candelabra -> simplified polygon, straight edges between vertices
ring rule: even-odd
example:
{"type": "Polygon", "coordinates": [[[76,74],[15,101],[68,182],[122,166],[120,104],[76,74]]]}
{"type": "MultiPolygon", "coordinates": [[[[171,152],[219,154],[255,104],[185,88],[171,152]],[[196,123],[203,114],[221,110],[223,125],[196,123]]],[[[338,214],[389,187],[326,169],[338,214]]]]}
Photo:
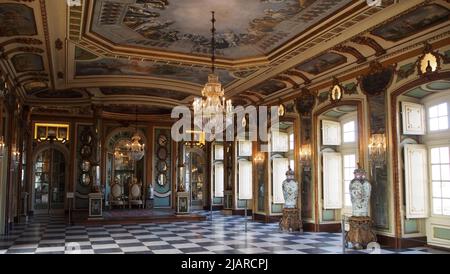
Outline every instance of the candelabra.
{"type": "Polygon", "coordinates": [[[311,157],[311,145],[309,144],[303,144],[300,149],[300,160],[302,164],[307,165],[309,164],[311,157]]]}
{"type": "Polygon", "coordinates": [[[378,167],[384,165],[385,161],[386,149],[386,138],[384,134],[373,134],[369,140],[369,146],[368,144],[369,152],[369,159],[372,164],[374,167],[378,167]]]}
{"type": "Polygon", "coordinates": [[[5,148],[6,145],[4,141],[4,137],[2,136],[0,136],[0,157],[3,157],[5,148]]]}

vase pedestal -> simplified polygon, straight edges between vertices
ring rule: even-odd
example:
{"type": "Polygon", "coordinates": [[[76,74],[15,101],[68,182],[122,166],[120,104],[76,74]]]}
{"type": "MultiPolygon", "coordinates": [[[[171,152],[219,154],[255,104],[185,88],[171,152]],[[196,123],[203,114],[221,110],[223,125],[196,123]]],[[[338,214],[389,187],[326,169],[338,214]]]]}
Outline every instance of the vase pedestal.
{"type": "Polygon", "coordinates": [[[286,231],[292,232],[295,231],[303,232],[302,223],[302,221],[300,217],[300,213],[299,209],[295,208],[284,208],[283,211],[283,215],[280,221],[279,226],[281,230],[286,231]]]}
{"type": "Polygon", "coordinates": [[[355,249],[361,249],[366,248],[369,243],[378,241],[376,235],[372,229],[373,220],[369,217],[353,216],[349,218],[349,224],[350,228],[346,235],[346,243],[352,243],[352,247],[355,249]]]}

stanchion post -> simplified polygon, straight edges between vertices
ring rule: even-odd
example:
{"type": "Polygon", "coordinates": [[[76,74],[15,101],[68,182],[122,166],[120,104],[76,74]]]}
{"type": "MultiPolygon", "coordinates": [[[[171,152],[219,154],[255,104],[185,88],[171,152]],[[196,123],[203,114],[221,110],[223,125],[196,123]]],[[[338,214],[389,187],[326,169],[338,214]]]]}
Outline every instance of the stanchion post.
{"type": "Polygon", "coordinates": [[[245,213],[245,232],[247,232],[247,212],[248,204],[248,200],[246,200],[245,213]]]}
{"type": "Polygon", "coordinates": [[[343,214],[341,223],[342,239],[342,252],[344,255],[346,251],[346,247],[345,244],[346,246],[345,233],[345,224],[346,216],[344,215],[343,214]]]}
{"type": "Polygon", "coordinates": [[[211,190],[211,195],[210,210],[210,220],[212,223],[213,219],[213,194],[211,190]]]}

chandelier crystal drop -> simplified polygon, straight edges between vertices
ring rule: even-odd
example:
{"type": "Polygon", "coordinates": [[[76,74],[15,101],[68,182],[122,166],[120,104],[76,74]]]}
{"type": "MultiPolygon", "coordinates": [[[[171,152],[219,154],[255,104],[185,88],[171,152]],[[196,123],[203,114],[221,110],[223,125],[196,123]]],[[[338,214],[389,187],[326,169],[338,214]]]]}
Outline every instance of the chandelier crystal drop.
{"type": "Polygon", "coordinates": [[[208,75],[208,81],[202,89],[202,98],[195,98],[193,103],[194,117],[194,121],[196,125],[204,125],[208,124],[217,128],[222,128],[224,121],[230,119],[229,113],[230,115],[232,112],[232,105],[231,100],[226,100],[224,94],[224,89],[223,89],[218,76],[215,72],[215,23],[214,10],[212,13],[212,37],[211,41],[212,51],[212,55],[211,59],[212,63],[211,69],[212,73],[208,75]]]}

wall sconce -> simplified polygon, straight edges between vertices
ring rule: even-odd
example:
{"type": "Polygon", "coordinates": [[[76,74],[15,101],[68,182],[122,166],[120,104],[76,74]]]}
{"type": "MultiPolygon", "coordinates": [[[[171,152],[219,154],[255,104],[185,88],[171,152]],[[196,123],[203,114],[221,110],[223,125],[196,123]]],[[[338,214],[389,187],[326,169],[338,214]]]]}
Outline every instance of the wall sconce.
{"type": "Polygon", "coordinates": [[[369,158],[372,163],[376,166],[381,166],[385,163],[386,145],[386,138],[384,134],[373,134],[369,140],[369,146],[368,144],[369,152],[369,158]]]}
{"type": "Polygon", "coordinates": [[[20,153],[19,151],[16,151],[12,152],[12,157],[15,162],[18,163],[20,159],[20,153]]]}
{"type": "Polygon", "coordinates": [[[311,157],[311,145],[309,144],[305,144],[301,146],[300,151],[300,161],[304,164],[309,164],[311,157]]]}
{"type": "Polygon", "coordinates": [[[265,159],[264,154],[261,152],[260,152],[254,157],[254,161],[259,164],[263,163],[265,159]]]}
{"type": "Polygon", "coordinates": [[[4,141],[4,137],[2,136],[0,136],[0,157],[3,157],[5,148],[6,145],[4,141]]]}

